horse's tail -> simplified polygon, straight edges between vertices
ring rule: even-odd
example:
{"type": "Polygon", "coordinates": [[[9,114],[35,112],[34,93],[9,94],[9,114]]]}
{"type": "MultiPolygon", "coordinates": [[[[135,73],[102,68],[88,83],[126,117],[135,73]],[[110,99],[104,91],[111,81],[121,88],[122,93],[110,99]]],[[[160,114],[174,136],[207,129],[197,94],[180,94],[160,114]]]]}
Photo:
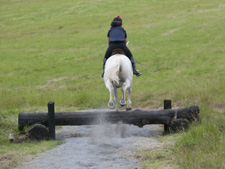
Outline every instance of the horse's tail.
{"type": "Polygon", "coordinates": [[[120,61],[121,63],[120,59],[115,59],[108,65],[107,69],[111,71],[108,71],[106,70],[105,74],[112,82],[113,83],[117,86],[119,86],[119,80],[120,82],[119,74],[121,65],[120,61]]]}

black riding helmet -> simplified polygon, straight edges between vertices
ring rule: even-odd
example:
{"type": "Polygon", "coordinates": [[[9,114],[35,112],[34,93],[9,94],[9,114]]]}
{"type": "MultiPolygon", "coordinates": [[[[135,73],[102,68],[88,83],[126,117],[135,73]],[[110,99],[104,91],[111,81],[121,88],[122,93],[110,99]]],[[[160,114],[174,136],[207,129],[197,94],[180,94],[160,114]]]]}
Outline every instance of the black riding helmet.
{"type": "Polygon", "coordinates": [[[113,22],[118,22],[122,23],[122,20],[119,15],[113,19],[113,22]]]}

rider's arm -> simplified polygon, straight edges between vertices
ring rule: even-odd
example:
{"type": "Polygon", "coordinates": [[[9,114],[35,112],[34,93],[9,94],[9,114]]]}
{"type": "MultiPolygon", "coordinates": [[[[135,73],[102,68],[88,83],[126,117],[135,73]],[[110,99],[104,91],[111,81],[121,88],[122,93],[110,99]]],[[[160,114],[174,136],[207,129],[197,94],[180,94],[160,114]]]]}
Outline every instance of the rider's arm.
{"type": "Polygon", "coordinates": [[[125,43],[127,43],[127,38],[125,38],[125,43]]]}

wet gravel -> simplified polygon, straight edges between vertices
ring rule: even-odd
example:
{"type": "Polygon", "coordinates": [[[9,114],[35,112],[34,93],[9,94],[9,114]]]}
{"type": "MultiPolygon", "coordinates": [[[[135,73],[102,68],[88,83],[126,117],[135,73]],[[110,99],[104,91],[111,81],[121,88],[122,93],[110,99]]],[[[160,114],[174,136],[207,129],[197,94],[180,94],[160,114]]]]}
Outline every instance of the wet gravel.
{"type": "Polygon", "coordinates": [[[31,161],[18,168],[19,169],[137,169],[141,169],[140,161],[134,158],[134,152],[139,149],[148,148],[152,148],[160,146],[160,143],[153,137],[162,134],[163,130],[163,126],[157,125],[148,125],[141,128],[132,125],[120,124],[111,124],[103,123],[99,125],[81,126],[63,126],[60,130],[56,132],[56,140],[64,140],[62,144],[49,151],[39,154],[31,161]]]}

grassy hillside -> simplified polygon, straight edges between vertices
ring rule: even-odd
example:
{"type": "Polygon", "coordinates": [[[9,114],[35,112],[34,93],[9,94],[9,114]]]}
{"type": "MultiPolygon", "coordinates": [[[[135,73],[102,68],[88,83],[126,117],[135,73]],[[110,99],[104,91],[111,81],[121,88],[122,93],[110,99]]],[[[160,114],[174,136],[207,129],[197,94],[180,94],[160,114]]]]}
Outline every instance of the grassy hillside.
{"type": "Polygon", "coordinates": [[[224,124],[225,116],[225,49],[224,45],[225,41],[225,2],[221,0],[144,0],[140,1],[136,0],[127,1],[123,0],[104,1],[98,0],[73,0],[64,1],[22,0],[18,1],[12,0],[0,0],[0,103],[0,168],[11,167],[20,163],[17,156],[21,157],[25,154],[31,154],[46,150],[59,143],[51,142],[43,142],[34,147],[37,143],[16,144],[9,144],[7,140],[9,133],[17,129],[17,116],[20,111],[46,111],[48,101],[56,101],[56,111],[67,111],[92,108],[106,108],[109,95],[100,76],[102,71],[102,62],[107,46],[106,35],[113,17],[120,15],[123,20],[123,26],[128,33],[129,47],[132,52],[137,63],[137,68],[144,74],[138,78],[134,78],[132,94],[133,107],[143,107],[148,106],[154,108],[162,107],[162,100],[171,99],[174,106],[184,107],[193,104],[198,104],[201,110],[202,124],[191,128],[189,132],[180,134],[176,139],[176,144],[171,155],[175,158],[173,162],[181,168],[225,168],[224,154],[225,150],[224,124]]]}

